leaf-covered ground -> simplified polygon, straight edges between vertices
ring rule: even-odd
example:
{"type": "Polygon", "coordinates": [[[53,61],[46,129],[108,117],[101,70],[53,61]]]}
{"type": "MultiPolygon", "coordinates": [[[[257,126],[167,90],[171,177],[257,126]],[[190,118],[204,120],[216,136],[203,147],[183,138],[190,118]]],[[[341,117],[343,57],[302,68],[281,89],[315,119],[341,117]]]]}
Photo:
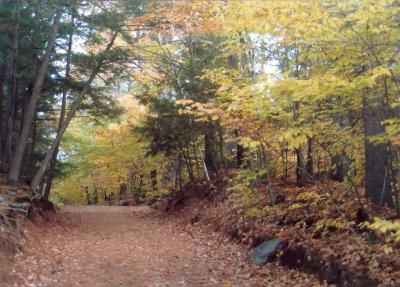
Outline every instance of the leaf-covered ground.
{"type": "Polygon", "coordinates": [[[252,262],[244,262],[245,253],[241,247],[214,233],[203,232],[198,228],[187,228],[178,224],[171,218],[166,219],[152,209],[144,206],[128,207],[106,206],[64,206],[47,222],[39,222],[44,228],[24,229],[26,241],[22,252],[17,254],[9,281],[9,286],[320,286],[319,281],[312,276],[286,269],[275,264],[256,265],[252,262]]]}
{"type": "Polygon", "coordinates": [[[215,188],[211,189],[205,184],[199,183],[191,185],[182,195],[173,197],[156,204],[157,208],[172,220],[177,220],[181,226],[191,229],[200,228],[226,236],[232,241],[245,247],[248,252],[263,242],[275,238],[285,239],[288,244],[288,248],[278,253],[278,258],[274,262],[318,277],[323,284],[331,284],[335,286],[400,286],[400,245],[392,241],[386,243],[383,234],[359,227],[358,222],[371,221],[373,217],[384,218],[392,217],[395,212],[393,209],[377,207],[363,197],[359,198],[357,192],[347,192],[342,183],[323,181],[300,189],[290,184],[284,184],[275,178],[273,184],[276,206],[264,212],[258,207],[270,206],[268,201],[269,195],[267,190],[260,187],[251,204],[232,200],[235,191],[226,191],[228,184],[221,179],[214,180],[215,188]],[[252,216],[239,213],[238,208],[245,208],[250,211],[252,216]],[[391,247],[391,252],[385,252],[385,246],[391,247]],[[360,205],[364,211],[360,213],[360,205]]]}

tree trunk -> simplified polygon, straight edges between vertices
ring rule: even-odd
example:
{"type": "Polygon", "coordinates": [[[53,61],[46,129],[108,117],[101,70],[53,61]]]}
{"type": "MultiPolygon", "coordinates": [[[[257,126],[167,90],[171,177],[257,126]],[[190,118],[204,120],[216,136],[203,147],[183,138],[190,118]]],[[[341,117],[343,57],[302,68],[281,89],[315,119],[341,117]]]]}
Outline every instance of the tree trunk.
{"type": "Polygon", "coordinates": [[[0,65],[0,160],[2,157],[5,143],[3,142],[4,134],[3,136],[5,126],[4,125],[6,121],[6,119],[3,105],[4,99],[3,88],[5,84],[6,78],[6,66],[4,62],[3,61],[0,65]]]}
{"type": "Polygon", "coordinates": [[[178,179],[178,175],[177,175],[179,167],[179,163],[177,162],[181,159],[179,159],[179,155],[176,155],[168,169],[169,175],[169,180],[171,184],[171,188],[170,192],[172,192],[176,191],[177,187],[178,179]]]}
{"type": "MultiPolygon", "coordinates": [[[[347,145],[348,145],[346,141],[342,145],[342,149],[331,157],[331,167],[329,173],[329,178],[341,182],[343,182],[345,178],[348,174],[350,170],[350,164],[351,160],[346,154],[345,149],[347,145]]],[[[333,113],[333,122],[339,125],[340,129],[345,129],[350,126],[351,118],[351,112],[345,114],[337,113],[333,113]]]]}
{"type": "MultiPolygon", "coordinates": [[[[244,158],[245,150],[243,146],[238,142],[237,141],[236,152],[236,166],[237,168],[241,168],[243,166],[244,162],[244,158]]],[[[235,137],[238,141],[239,135],[239,134],[237,130],[235,130],[235,137]]]]}
{"type": "MultiPolygon", "coordinates": [[[[17,184],[18,183],[21,166],[23,157],[31,126],[36,110],[36,106],[41,92],[41,88],[50,62],[50,58],[55,42],[56,38],[59,28],[60,21],[62,14],[62,10],[58,10],[53,23],[52,30],[49,36],[49,40],[47,45],[45,54],[43,58],[43,61],[40,67],[37,78],[35,82],[32,95],[30,100],[25,119],[23,128],[19,139],[14,158],[11,165],[11,169],[9,173],[8,178],[9,182],[13,184],[17,184]]],[[[39,184],[40,180],[39,181],[36,186],[39,184]]]]}
{"type": "Polygon", "coordinates": [[[41,181],[39,188],[39,194],[43,194],[44,187],[45,183],[44,181],[41,181]]]}
{"type": "Polygon", "coordinates": [[[162,191],[163,190],[167,190],[168,186],[168,166],[164,164],[162,167],[161,176],[162,191]]]}
{"type": "MultiPolygon", "coordinates": [[[[306,185],[306,168],[304,160],[303,151],[301,146],[297,147],[299,148],[295,148],[295,152],[297,160],[296,171],[296,176],[297,186],[301,187],[306,185]]],[[[296,124],[297,123],[299,106],[299,102],[294,100],[293,105],[293,120],[296,124]]]]}
{"type": "Polygon", "coordinates": [[[214,142],[213,137],[214,139],[214,128],[212,124],[208,124],[206,128],[204,143],[205,145],[205,162],[210,173],[216,173],[217,169],[214,158],[215,158],[215,153],[214,142]]]}
{"type": "Polygon", "coordinates": [[[396,187],[394,191],[395,203],[396,212],[397,216],[400,216],[400,167],[399,152],[397,147],[393,147],[393,157],[395,160],[395,174],[394,176],[395,180],[395,184],[394,186],[396,187]]]}
{"type": "Polygon", "coordinates": [[[8,172],[11,161],[12,155],[12,137],[15,120],[15,112],[17,97],[17,71],[18,49],[19,26],[18,17],[18,11],[17,8],[14,12],[14,17],[16,21],[15,32],[13,36],[12,43],[12,48],[8,64],[7,87],[6,121],[4,122],[6,123],[4,137],[4,148],[2,151],[2,161],[1,170],[4,172],[8,172]]]}
{"type": "Polygon", "coordinates": [[[389,177],[388,154],[388,143],[386,142],[375,144],[370,142],[369,137],[378,135],[385,132],[385,128],[381,125],[380,121],[385,119],[384,115],[383,108],[375,103],[371,103],[364,97],[363,102],[364,137],[365,136],[364,144],[365,148],[365,195],[371,199],[376,204],[381,206],[386,203],[388,206],[393,207],[391,188],[389,177]]]}
{"type": "Polygon", "coordinates": [[[191,180],[193,181],[195,177],[194,178],[194,174],[192,162],[189,149],[189,144],[187,140],[185,138],[185,142],[186,156],[185,158],[188,165],[188,169],[190,177],[191,180]]]}
{"type": "MultiPolygon", "coordinates": [[[[271,206],[275,206],[275,198],[272,186],[272,183],[270,178],[269,163],[268,158],[267,160],[267,155],[265,150],[264,145],[261,145],[261,149],[264,159],[264,165],[267,181],[268,192],[269,192],[271,202],[271,206]]],[[[278,221],[277,220],[277,212],[274,208],[274,222],[278,221]]]]}
{"type": "MultiPolygon", "coordinates": [[[[92,72],[86,84],[77,97],[75,101],[74,101],[66,118],[62,123],[58,132],[55,139],[52,144],[44,159],[31,184],[30,189],[33,193],[40,182],[45,172],[47,166],[56,149],[59,144],[64,133],[66,129],[86,95],[94,79],[100,70],[104,60],[99,60],[99,62],[92,72]]],[[[116,38],[119,32],[115,32],[112,37],[110,41],[104,51],[105,52],[109,51],[113,45],[116,38]]]]}
{"type": "Polygon", "coordinates": [[[296,180],[297,186],[302,187],[306,185],[306,169],[304,161],[304,157],[302,151],[302,147],[301,149],[300,147],[295,149],[296,159],[297,157],[296,174],[296,180]]]}
{"type": "MultiPolygon", "coordinates": [[[[59,150],[59,144],[58,144],[52,157],[50,163],[49,173],[48,174],[46,183],[46,187],[43,198],[48,200],[52,185],[52,181],[54,177],[56,164],[57,162],[57,158],[59,150]]],[[[72,16],[72,27],[69,33],[68,46],[66,61],[66,67],[65,78],[67,81],[70,77],[70,68],[72,51],[73,33],[74,20],[74,16],[72,16]]],[[[66,110],[67,88],[66,86],[63,91],[62,103],[59,122],[57,132],[59,132],[61,127],[62,122],[64,121],[66,110]]]]}
{"type": "MultiPolygon", "coordinates": [[[[50,193],[52,185],[52,181],[54,177],[56,164],[57,162],[57,158],[59,149],[59,145],[58,145],[55,150],[54,154],[51,159],[50,166],[48,173],[48,175],[46,181],[46,186],[45,191],[43,197],[44,199],[48,200],[49,198],[50,193]]],[[[61,116],[60,119],[61,121],[61,116]]]]}
{"type": "Polygon", "coordinates": [[[180,154],[182,155],[185,162],[185,164],[187,168],[190,180],[193,181],[194,181],[194,179],[193,172],[191,167],[189,155],[186,155],[185,151],[182,146],[180,142],[179,144],[180,150],[180,154]]]}
{"type": "Polygon", "coordinates": [[[309,177],[313,177],[314,175],[314,168],[313,151],[313,138],[309,136],[308,141],[307,157],[306,170],[309,177]]]}
{"type": "Polygon", "coordinates": [[[157,183],[157,171],[158,170],[154,169],[150,172],[151,185],[154,192],[157,188],[156,189],[157,183]]]}
{"type": "Polygon", "coordinates": [[[34,150],[36,142],[36,138],[37,124],[36,115],[34,116],[33,125],[32,137],[30,153],[29,166],[29,171],[33,171],[34,165],[34,150]]]}
{"type": "Polygon", "coordinates": [[[260,173],[262,169],[262,159],[263,161],[261,151],[261,149],[259,145],[257,148],[257,170],[256,168],[257,174],[257,179],[260,183],[261,181],[261,175],[260,173]]]}
{"type": "MultiPolygon", "coordinates": [[[[21,106],[20,117],[20,121],[18,137],[21,135],[23,127],[25,113],[27,106],[27,101],[24,101],[21,106]]],[[[29,96],[31,95],[27,93],[27,98],[31,97],[29,96]]],[[[29,91],[29,88],[28,89],[29,91]]]]}
{"type": "Polygon", "coordinates": [[[94,191],[92,203],[95,205],[96,204],[98,204],[99,198],[98,200],[99,196],[97,188],[97,186],[94,186],[94,191]]]}
{"type": "Polygon", "coordinates": [[[196,170],[198,178],[200,178],[199,164],[198,161],[197,151],[196,149],[197,145],[195,140],[193,140],[193,151],[195,159],[196,170]]]}
{"type": "Polygon", "coordinates": [[[210,177],[209,178],[209,173],[207,167],[207,165],[202,154],[199,143],[198,142],[197,140],[197,145],[199,152],[200,157],[203,164],[204,169],[206,177],[207,182],[210,186],[211,182],[210,177]]]}
{"type": "Polygon", "coordinates": [[[329,173],[329,178],[340,182],[343,182],[348,173],[350,169],[350,158],[346,155],[344,151],[342,151],[342,154],[336,155],[331,158],[331,163],[332,167],[329,173]]]}
{"type": "Polygon", "coordinates": [[[223,135],[223,131],[221,126],[218,122],[218,126],[219,142],[219,150],[221,161],[223,166],[224,172],[226,177],[227,176],[229,175],[228,170],[227,164],[225,159],[223,145],[224,147],[223,135]]]}
{"type": "MultiPolygon", "coordinates": [[[[249,165],[248,163],[249,168],[252,172],[253,173],[257,172],[255,170],[254,154],[252,150],[250,148],[249,157],[249,165]]],[[[257,187],[257,183],[255,179],[251,179],[250,184],[252,189],[256,189],[257,187]]]]}
{"type": "Polygon", "coordinates": [[[123,184],[120,184],[119,193],[119,198],[120,200],[124,200],[128,197],[126,195],[127,189],[127,185],[125,183],[121,183],[123,184]]]}
{"type": "Polygon", "coordinates": [[[286,142],[284,147],[283,145],[281,148],[281,155],[283,167],[282,177],[281,177],[284,182],[286,183],[288,176],[288,151],[287,144],[286,142]]]}
{"type": "Polygon", "coordinates": [[[92,205],[92,202],[91,197],[89,193],[88,186],[85,186],[85,190],[87,205],[92,205]]]}
{"type": "Polygon", "coordinates": [[[181,155],[179,152],[178,161],[178,171],[179,187],[179,193],[182,198],[183,198],[183,191],[182,174],[182,168],[181,159],[181,155]]]}

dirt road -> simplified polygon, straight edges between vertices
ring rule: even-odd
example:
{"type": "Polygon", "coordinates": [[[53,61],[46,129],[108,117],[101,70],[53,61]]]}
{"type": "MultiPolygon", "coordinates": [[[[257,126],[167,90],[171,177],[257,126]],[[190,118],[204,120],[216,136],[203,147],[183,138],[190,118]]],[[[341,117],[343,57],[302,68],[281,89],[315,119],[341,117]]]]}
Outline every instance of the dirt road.
{"type": "Polygon", "coordinates": [[[61,208],[37,238],[28,239],[23,253],[17,255],[15,266],[12,271],[10,286],[152,286],[294,286],[297,276],[291,277],[288,271],[273,267],[269,268],[259,268],[243,261],[244,255],[239,248],[214,234],[210,234],[188,230],[158,216],[148,207],[143,206],[135,207],[83,206],[85,207],[67,206],[61,208]]]}

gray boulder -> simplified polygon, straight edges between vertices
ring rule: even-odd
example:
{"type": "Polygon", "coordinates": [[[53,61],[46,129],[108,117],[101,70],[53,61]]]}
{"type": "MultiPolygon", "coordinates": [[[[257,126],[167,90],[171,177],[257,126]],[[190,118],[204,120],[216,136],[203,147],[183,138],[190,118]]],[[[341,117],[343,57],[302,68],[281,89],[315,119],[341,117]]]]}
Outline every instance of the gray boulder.
{"type": "Polygon", "coordinates": [[[267,241],[258,246],[254,251],[245,258],[245,261],[252,259],[258,263],[263,264],[273,259],[278,249],[285,241],[286,240],[278,239],[274,239],[267,241]]]}

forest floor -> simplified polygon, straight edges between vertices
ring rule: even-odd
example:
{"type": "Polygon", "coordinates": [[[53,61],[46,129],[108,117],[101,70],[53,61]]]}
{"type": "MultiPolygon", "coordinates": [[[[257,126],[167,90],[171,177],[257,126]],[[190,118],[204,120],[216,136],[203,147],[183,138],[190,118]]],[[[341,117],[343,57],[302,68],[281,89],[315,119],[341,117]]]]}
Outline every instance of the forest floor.
{"type": "MultiPolygon", "coordinates": [[[[374,217],[387,218],[393,214],[393,209],[377,208],[363,199],[359,200],[353,195],[341,201],[337,199],[343,189],[342,184],[330,182],[319,182],[320,188],[329,191],[342,216],[335,218],[331,202],[320,200],[313,204],[312,217],[302,207],[295,209],[290,207],[299,203],[300,195],[313,194],[314,185],[299,189],[289,185],[274,184],[278,208],[261,216],[247,219],[239,214],[231,201],[232,193],[227,190],[225,180],[217,180],[212,190],[207,184],[195,183],[187,186],[185,190],[156,203],[152,206],[60,206],[53,214],[53,206],[45,201],[35,201],[26,221],[19,213],[19,242],[8,236],[4,225],[0,226],[0,286],[196,286],[328,286],[400,286],[400,244],[390,243],[392,251],[386,254],[382,249],[383,241],[373,232],[361,229],[356,225],[348,229],[333,228],[325,235],[315,233],[315,229],[325,217],[346,221],[369,220],[374,217]],[[272,262],[262,265],[243,260],[259,243],[278,237],[287,243],[272,262]],[[366,218],[360,211],[360,203],[367,213],[366,218]]],[[[4,198],[8,193],[22,200],[25,193],[23,187],[14,188],[2,185],[0,177],[0,193],[4,198]]],[[[0,210],[0,215],[7,215],[7,209],[0,210]]],[[[264,197],[259,197],[256,204],[265,201],[264,197]]],[[[267,195],[266,191],[260,189],[261,195],[267,195]]]]}
{"type": "Polygon", "coordinates": [[[22,252],[17,253],[8,281],[9,286],[320,286],[319,281],[314,277],[273,264],[260,265],[243,261],[246,255],[241,247],[232,243],[216,234],[204,232],[201,228],[192,228],[188,229],[147,206],[63,206],[58,209],[54,216],[23,229],[26,240],[22,252]]]}
{"type": "Polygon", "coordinates": [[[311,276],[269,264],[261,266],[244,260],[245,255],[240,247],[225,240],[216,234],[205,233],[198,229],[187,230],[172,220],[164,218],[150,207],[142,206],[129,207],[113,206],[63,206],[47,221],[40,222],[41,228],[37,224],[23,230],[26,240],[22,252],[17,253],[8,281],[9,286],[320,286],[320,282],[311,276]]]}
{"type": "MultiPolygon", "coordinates": [[[[222,175],[213,180],[214,187],[210,188],[206,183],[195,182],[187,186],[183,193],[167,198],[153,205],[163,216],[190,230],[198,228],[210,233],[216,233],[241,246],[248,253],[265,241],[276,239],[280,239],[286,242],[273,261],[273,272],[282,279],[272,283],[266,282],[264,286],[283,286],[288,274],[298,281],[289,280],[288,286],[301,286],[303,282],[298,275],[311,280],[318,278],[320,283],[311,282],[308,286],[317,286],[321,284],[332,286],[362,286],[366,287],[385,286],[400,286],[400,245],[384,235],[359,226],[359,222],[372,222],[374,218],[389,218],[394,216],[395,210],[385,207],[380,208],[359,195],[362,191],[348,191],[342,183],[325,180],[299,188],[292,183],[286,183],[274,178],[273,185],[276,206],[272,207],[269,198],[269,193],[265,184],[259,186],[248,202],[242,199],[246,197],[241,194],[240,201],[236,200],[237,191],[227,189],[229,185],[222,175]],[[389,252],[384,251],[385,246],[390,248],[389,252]],[[280,272],[281,268],[287,272],[280,272]]],[[[264,267],[252,265],[252,270],[270,270],[268,264],[264,267]]]]}

